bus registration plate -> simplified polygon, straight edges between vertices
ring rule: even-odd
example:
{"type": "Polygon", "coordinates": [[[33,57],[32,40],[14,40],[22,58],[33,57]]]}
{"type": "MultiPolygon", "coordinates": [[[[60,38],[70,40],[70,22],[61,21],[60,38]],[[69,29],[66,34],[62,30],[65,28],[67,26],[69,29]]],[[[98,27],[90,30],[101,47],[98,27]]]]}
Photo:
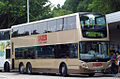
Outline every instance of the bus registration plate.
{"type": "Polygon", "coordinates": [[[93,63],[93,66],[102,66],[102,63],[93,63]]]}

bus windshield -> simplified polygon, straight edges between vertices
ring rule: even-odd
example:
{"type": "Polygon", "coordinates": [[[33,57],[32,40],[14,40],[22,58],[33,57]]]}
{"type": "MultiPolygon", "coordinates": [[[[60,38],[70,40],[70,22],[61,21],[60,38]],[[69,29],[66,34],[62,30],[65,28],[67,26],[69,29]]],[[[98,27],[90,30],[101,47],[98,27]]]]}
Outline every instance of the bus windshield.
{"type": "Polygon", "coordinates": [[[83,37],[90,38],[103,38],[107,36],[107,32],[106,25],[105,16],[100,14],[83,14],[85,15],[80,15],[80,20],[82,31],[83,37]]]}
{"type": "Polygon", "coordinates": [[[104,61],[102,60],[109,59],[109,42],[81,42],[79,43],[80,51],[79,49],[80,53],[80,58],[81,60],[94,61],[99,60],[97,61],[101,60],[104,61]]]}

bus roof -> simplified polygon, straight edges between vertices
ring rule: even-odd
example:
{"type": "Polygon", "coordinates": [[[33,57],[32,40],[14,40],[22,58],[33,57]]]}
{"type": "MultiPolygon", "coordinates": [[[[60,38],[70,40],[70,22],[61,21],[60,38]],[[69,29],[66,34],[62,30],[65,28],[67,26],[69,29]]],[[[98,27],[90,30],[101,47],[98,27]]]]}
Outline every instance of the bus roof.
{"type": "Polygon", "coordinates": [[[0,29],[0,31],[7,31],[12,29],[8,28],[6,29],[0,29]]]}
{"type": "Polygon", "coordinates": [[[110,24],[111,23],[119,22],[120,20],[120,11],[116,11],[118,12],[114,12],[106,15],[107,22],[110,24]]]}

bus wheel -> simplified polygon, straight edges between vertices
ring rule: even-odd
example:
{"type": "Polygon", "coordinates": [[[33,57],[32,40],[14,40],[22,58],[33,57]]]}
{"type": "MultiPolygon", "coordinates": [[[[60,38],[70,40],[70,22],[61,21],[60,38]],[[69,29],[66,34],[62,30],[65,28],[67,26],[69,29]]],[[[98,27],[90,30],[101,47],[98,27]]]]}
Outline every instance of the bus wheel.
{"type": "Polygon", "coordinates": [[[94,73],[90,73],[88,74],[90,78],[91,77],[92,77],[96,74],[94,73]]]}
{"type": "Polygon", "coordinates": [[[67,74],[67,66],[64,64],[63,63],[60,67],[60,72],[59,70],[60,74],[61,75],[65,77],[69,74],[67,74]]]}
{"type": "Polygon", "coordinates": [[[32,74],[32,67],[30,63],[28,63],[26,67],[26,73],[28,74],[32,74]]]}
{"type": "Polygon", "coordinates": [[[24,65],[22,64],[19,65],[19,70],[20,74],[23,74],[24,72],[24,65]]]}
{"type": "Polygon", "coordinates": [[[6,62],[4,66],[4,71],[6,72],[10,72],[10,66],[8,62],[6,62]]]}

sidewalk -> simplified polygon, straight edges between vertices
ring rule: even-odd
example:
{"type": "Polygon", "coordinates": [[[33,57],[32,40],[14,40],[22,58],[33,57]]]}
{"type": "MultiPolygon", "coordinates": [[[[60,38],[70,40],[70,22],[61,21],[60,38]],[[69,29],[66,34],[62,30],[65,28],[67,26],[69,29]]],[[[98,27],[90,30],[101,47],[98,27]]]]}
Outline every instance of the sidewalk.
{"type": "Polygon", "coordinates": [[[120,79],[120,73],[119,73],[115,75],[115,77],[119,77],[120,79]]]}

